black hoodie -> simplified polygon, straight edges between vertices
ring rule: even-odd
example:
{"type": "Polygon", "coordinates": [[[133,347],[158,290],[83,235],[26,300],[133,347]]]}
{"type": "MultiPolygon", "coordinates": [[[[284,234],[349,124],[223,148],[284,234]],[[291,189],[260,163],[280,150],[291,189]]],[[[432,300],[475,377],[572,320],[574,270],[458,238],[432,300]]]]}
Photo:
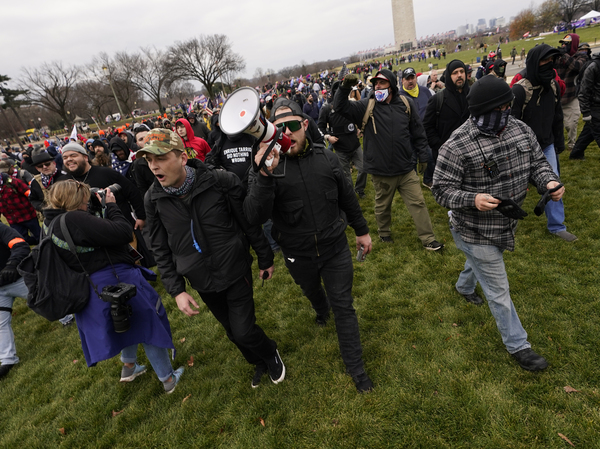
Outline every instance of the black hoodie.
{"type": "MultiPolygon", "coordinates": [[[[406,98],[411,107],[411,114],[407,113],[406,106],[399,96],[396,76],[389,70],[379,71],[389,80],[391,89],[390,102],[376,102],[373,111],[373,119],[369,119],[364,130],[364,152],[363,167],[365,172],[373,175],[386,176],[399,176],[409,172],[414,168],[413,154],[417,153],[421,162],[426,162],[429,158],[429,154],[426,135],[415,104],[410,98],[406,98]]],[[[335,96],[333,106],[335,111],[354,123],[361,124],[368,105],[369,99],[374,96],[374,91],[366,98],[359,101],[349,101],[348,96],[351,90],[342,86],[338,90],[335,96]]]]}
{"type": "Polygon", "coordinates": [[[557,153],[564,151],[563,114],[560,100],[549,83],[555,83],[557,94],[561,90],[554,80],[553,64],[549,63],[544,67],[549,74],[544,82],[544,77],[540,70],[539,62],[546,58],[560,55],[559,50],[546,44],[542,44],[530,50],[527,57],[526,67],[527,71],[526,78],[534,87],[532,97],[524,108],[526,96],[524,87],[519,84],[513,85],[512,89],[515,97],[512,107],[512,115],[526,123],[535,132],[538,142],[543,149],[554,143],[557,153]]]}
{"type": "Polygon", "coordinates": [[[466,67],[462,61],[454,60],[448,63],[446,71],[445,84],[445,88],[431,97],[428,103],[423,123],[427,136],[428,142],[435,156],[440,148],[455,130],[467,120],[469,116],[468,104],[466,98],[469,91],[469,85],[466,80],[461,92],[459,92],[452,80],[451,73],[456,69],[461,67],[465,69],[465,79],[466,77],[466,67]],[[438,112],[438,96],[443,96],[442,105],[438,112]]]}

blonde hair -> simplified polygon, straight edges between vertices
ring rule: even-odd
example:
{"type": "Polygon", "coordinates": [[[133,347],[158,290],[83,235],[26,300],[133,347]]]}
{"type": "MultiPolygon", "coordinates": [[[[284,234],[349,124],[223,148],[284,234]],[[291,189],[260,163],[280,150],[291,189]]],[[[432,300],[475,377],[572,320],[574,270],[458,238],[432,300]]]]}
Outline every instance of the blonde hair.
{"type": "Polygon", "coordinates": [[[68,211],[77,210],[83,202],[88,202],[91,194],[89,185],[71,179],[63,181],[60,181],[52,185],[48,191],[48,195],[46,199],[49,209],[62,209],[68,211]]]}

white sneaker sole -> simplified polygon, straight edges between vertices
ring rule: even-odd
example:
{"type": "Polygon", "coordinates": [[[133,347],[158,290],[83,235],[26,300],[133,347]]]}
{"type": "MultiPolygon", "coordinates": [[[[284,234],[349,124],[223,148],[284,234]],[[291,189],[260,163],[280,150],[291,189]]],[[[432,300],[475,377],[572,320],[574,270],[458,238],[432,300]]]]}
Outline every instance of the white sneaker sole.
{"type": "Polygon", "coordinates": [[[135,378],[145,373],[147,370],[145,367],[142,371],[135,373],[130,376],[126,377],[121,377],[119,381],[124,383],[133,381],[135,378]]]}

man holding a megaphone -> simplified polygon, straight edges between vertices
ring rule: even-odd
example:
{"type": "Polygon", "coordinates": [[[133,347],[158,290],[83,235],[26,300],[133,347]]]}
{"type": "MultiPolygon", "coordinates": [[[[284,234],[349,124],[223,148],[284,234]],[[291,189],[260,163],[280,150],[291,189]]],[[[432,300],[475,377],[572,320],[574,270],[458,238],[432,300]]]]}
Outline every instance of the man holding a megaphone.
{"type": "Polygon", "coordinates": [[[351,375],[359,393],[373,390],[373,384],[364,369],[358,323],[352,299],[353,265],[345,230],[349,223],[356,231],[356,247],[362,260],[373,249],[368,227],[351,185],[346,178],[336,155],[323,146],[319,131],[294,101],[280,97],[273,106],[271,119],[276,129],[289,139],[289,148],[285,154],[274,149],[270,142],[263,138],[255,157],[255,170],[250,173],[248,194],[244,202],[244,213],[252,224],[261,224],[271,217],[273,222],[272,235],[282,249],[286,265],[295,281],[310,301],[316,313],[316,324],[325,326],[333,310],[340,349],[347,373],[351,375]],[[265,164],[262,157],[269,152],[265,164]]]}

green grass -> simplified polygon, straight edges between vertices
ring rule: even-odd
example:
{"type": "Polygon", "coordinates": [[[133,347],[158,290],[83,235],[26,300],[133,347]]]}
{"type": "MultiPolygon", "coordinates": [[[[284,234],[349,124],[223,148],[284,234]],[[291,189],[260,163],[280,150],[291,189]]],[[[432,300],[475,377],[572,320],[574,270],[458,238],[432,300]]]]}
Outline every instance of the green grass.
{"type": "MultiPolygon", "coordinates": [[[[343,368],[333,323],[318,329],[308,302],[285,269],[281,255],[277,256],[275,279],[254,287],[258,322],[277,343],[288,371],[285,381],[277,386],[266,382],[254,391],[249,386],[253,371],[203,305],[201,314],[190,319],[177,310],[172,298],[164,296],[178,353],[173,366],[187,366],[175,393],[167,396],[151,370],[130,384],[119,384],[120,363],[117,358],[86,368],[76,328],[45,321],[29,310],[21,299],[15,302],[13,325],[21,363],[2,381],[0,447],[111,447],[298,448],[568,448],[557,433],[562,433],[578,447],[600,447],[600,382],[598,344],[600,334],[598,272],[600,241],[598,193],[600,186],[600,151],[594,143],[587,151],[586,162],[569,161],[567,152],[561,155],[568,229],[580,238],[569,245],[547,233],[545,218],[532,214],[539,196],[532,188],[524,207],[531,215],[519,224],[516,252],[504,256],[513,300],[533,347],[548,359],[550,366],[544,373],[529,373],[519,368],[504,349],[489,308],[469,305],[453,289],[465,258],[455,247],[448,228],[446,211],[436,204],[428,190],[423,189],[437,238],[447,245],[443,253],[423,251],[411,219],[399,196],[395,197],[392,233],[396,243],[388,246],[375,241],[374,250],[364,263],[355,262],[354,294],[367,369],[377,388],[372,394],[359,395],[343,368]],[[567,394],[562,388],[568,384],[580,392],[567,394]],[[186,364],[193,355],[194,365],[186,364]]],[[[360,202],[376,240],[372,185],[368,182],[366,199],[360,202]]],[[[148,361],[140,350],[140,362],[148,361]]]]}
{"type": "MultiPolygon", "coordinates": [[[[418,72],[424,72],[429,71],[428,63],[438,64],[438,70],[444,71],[447,63],[454,59],[459,59],[468,64],[476,64],[476,58],[483,56],[483,53],[477,53],[475,49],[469,51],[469,47],[479,43],[480,39],[474,39],[467,43],[461,40],[463,51],[455,53],[453,48],[446,48],[447,52],[446,60],[442,56],[441,60],[433,59],[429,59],[420,62],[416,61],[409,62],[392,66],[395,72],[400,69],[404,69],[408,67],[412,67],[418,72]]],[[[509,62],[511,61],[510,52],[515,45],[518,53],[516,62],[520,62],[520,56],[521,48],[525,48],[526,53],[537,44],[545,43],[554,47],[560,46],[559,41],[567,32],[543,36],[541,40],[535,40],[532,38],[525,40],[510,41],[508,44],[503,43],[501,46],[503,59],[509,62]]],[[[592,26],[581,29],[577,29],[577,33],[580,37],[580,42],[588,42],[593,47],[600,38],[600,26],[592,26]]],[[[488,43],[488,52],[497,50],[498,36],[491,36],[483,39],[488,43]]],[[[382,61],[390,56],[378,58],[382,61]]],[[[350,64],[350,68],[357,64],[350,64]]],[[[596,48],[592,50],[596,53],[596,48]]],[[[408,55],[407,51],[404,55],[408,55]]]]}

